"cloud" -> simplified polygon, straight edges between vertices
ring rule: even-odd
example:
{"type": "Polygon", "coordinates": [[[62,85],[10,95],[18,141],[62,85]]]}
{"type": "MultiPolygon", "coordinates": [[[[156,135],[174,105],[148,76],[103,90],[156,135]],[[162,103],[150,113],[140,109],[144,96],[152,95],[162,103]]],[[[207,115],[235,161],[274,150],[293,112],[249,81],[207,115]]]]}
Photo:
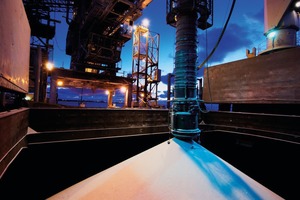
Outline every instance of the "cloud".
{"type": "MultiPolygon", "coordinates": [[[[209,63],[219,63],[223,62],[228,55],[243,49],[250,49],[254,46],[258,45],[264,39],[263,32],[263,27],[264,12],[262,8],[260,11],[254,14],[250,13],[245,13],[242,20],[238,23],[229,23],[223,36],[217,48],[212,56],[209,61],[209,63]]],[[[198,59],[199,65],[202,63],[214,48],[222,32],[222,28],[213,28],[205,32],[201,32],[198,35],[198,42],[199,40],[198,49],[198,59]]]]}
{"type": "Polygon", "coordinates": [[[161,82],[160,84],[159,82],[158,89],[158,99],[161,100],[167,100],[167,86],[168,88],[167,84],[165,84],[161,82]]]}
{"type": "MultiPolygon", "coordinates": [[[[246,49],[250,49],[259,43],[264,38],[263,33],[263,28],[264,12],[261,8],[260,11],[255,13],[244,13],[242,20],[238,23],[229,23],[221,41],[219,45],[213,55],[209,61],[210,64],[215,63],[220,63],[228,61],[228,58],[235,59],[242,59],[241,55],[246,56],[245,51],[246,49]]],[[[207,32],[198,30],[198,57],[197,61],[196,66],[198,66],[203,62],[214,47],[221,33],[222,28],[215,28],[211,27],[213,28],[207,30],[207,32]]],[[[165,88],[165,90],[168,83],[168,74],[161,76],[161,83],[158,85],[164,85],[159,89],[165,88]]],[[[167,92],[160,89],[159,98],[167,98],[167,92]]],[[[199,77],[203,76],[204,67],[197,71],[197,76],[199,77]]],[[[171,78],[171,84],[174,84],[174,78],[171,78]]],[[[174,56],[169,53],[169,58],[174,58],[174,56]]]]}
{"type": "Polygon", "coordinates": [[[168,84],[168,76],[170,75],[166,74],[168,75],[162,75],[161,78],[161,83],[166,84],[168,84]]]}
{"type": "MultiPolygon", "coordinates": [[[[253,42],[247,35],[249,34],[249,29],[246,29],[241,26],[237,24],[229,24],[223,37],[219,45],[211,58],[210,57],[209,63],[221,63],[227,58],[229,54],[244,49],[248,48],[252,46],[253,42]]],[[[203,31],[198,33],[198,57],[197,61],[196,66],[200,65],[206,58],[212,50],[217,42],[222,30],[221,28],[213,28],[207,32],[207,34],[203,31]]],[[[161,83],[168,84],[168,74],[161,77],[161,83]]],[[[203,76],[203,67],[197,71],[197,76],[203,76]]],[[[171,79],[173,84],[174,80],[171,79]]]]}
{"type": "MultiPolygon", "coordinates": [[[[247,49],[251,49],[254,47],[258,48],[259,45],[265,41],[263,34],[263,28],[264,12],[263,8],[258,11],[260,12],[254,12],[244,13],[241,19],[237,22],[233,23],[229,22],[226,30],[217,48],[212,56],[209,61],[210,66],[211,65],[242,59],[246,57],[245,50],[247,49]]],[[[223,28],[213,27],[205,31],[198,30],[198,57],[197,61],[196,66],[199,66],[206,58],[215,46],[219,38],[223,28]]],[[[164,75],[166,76],[162,76],[162,82],[166,84],[168,79],[168,75],[164,75]]],[[[198,76],[203,75],[203,68],[198,71],[198,76]]],[[[169,58],[173,58],[173,55],[169,54],[169,58]]]]}
{"type": "Polygon", "coordinates": [[[259,12],[255,13],[256,14],[248,13],[244,14],[243,17],[245,23],[245,27],[250,31],[251,31],[248,37],[256,44],[260,42],[262,41],[260,40],[265,40],[264,31],[264,9],[260,9],[259,12]]]}
{"type": "MultiPolygon", "coordinates": [[[[246,36],[249,34],[249,30],[244,28],[237,24],[229,24],[218,46],[209,61],[211,63],[218,62],[222,62],[230,52],[233,52],[242,48],[247,48],[252,45],[252,41],[246,36]]],[[[207,35],[204,31],[198,35],[199,46],[198,51],[198,58],[201,62],[205,60],[207,56],[208,56],[215,46],[222,31],[222,29],[220,28],[215,28],[211,30],[210,30],[207,35]]]]}
{"type": "Polygon", "coordinates": [[[264,22],[264,8],[263,8],[259,10],[260,11],[254,14],[248,14],[244,15],[247,16],[245,17],[249,19],[254,23],[259,24],[263,24],[264,22]]]}

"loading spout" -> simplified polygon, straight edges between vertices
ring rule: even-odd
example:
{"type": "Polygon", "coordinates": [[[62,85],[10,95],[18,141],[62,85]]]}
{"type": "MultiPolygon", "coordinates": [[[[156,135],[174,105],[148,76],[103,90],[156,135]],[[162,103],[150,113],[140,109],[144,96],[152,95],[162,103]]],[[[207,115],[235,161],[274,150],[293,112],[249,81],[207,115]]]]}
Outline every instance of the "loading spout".
{"type": "Polygon", "coordinates": [[[200,134],[200,130],[198,127],[199,101],[197,97],[196,76],[197,70],[196,66],[197,52],[197,16],[198,18],[196,1],[192,0],[178,0],[176,3],[176,41],[175,64],[175,73],[174,96],[172,103],[171,114],[171,125],[170,123],[171,132],[176,138],[183,139],[191,139],[200,134]]]}

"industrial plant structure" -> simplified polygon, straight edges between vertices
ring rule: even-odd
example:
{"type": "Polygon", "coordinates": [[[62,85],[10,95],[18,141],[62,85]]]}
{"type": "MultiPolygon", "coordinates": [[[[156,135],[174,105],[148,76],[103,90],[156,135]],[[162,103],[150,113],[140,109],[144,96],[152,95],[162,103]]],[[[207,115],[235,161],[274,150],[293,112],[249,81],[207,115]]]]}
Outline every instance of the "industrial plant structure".
{"type": "Polygon", "coordinates": [[[205,68],[203,88],[197,86],[197,70],[204,65],[196,66],[197,31],[213,27],[213,0],[166,0],[166,23],[176,28],[176,44],[174,80],[174,92],[170,109],[161,109],[157,103],[157,87],[160,81],[159,56],[159,34],[151,32],[146,26],[138,26],[135,31],[132,26],[152,0],[18,0],[14,1],[2,0],[0,10],[0,180],[0,198],[52,199],[61,198],[98,198],[101,194],[103,198],[142,199],[209,199],[213,198],[228,199],[294,199],[299,197],[297,182],[299,177],[300,127],[300,96],[299,61],[300,49],[297,40],[300,6],[298,1],[264,0],[266,49],[260,52],[245,50],[249,58],[205,68]],[[57,93],[58,81],[66,87],[100,89],[108,90],[107,108],[101,109],[97,108],[63,107],[57,105],[57,93]],[[54,47],[49,43],[54,38],[56,20],[50,19],[53,12],[64,13],[66,22],[69,26],[66,38],[66,54],[71,56],[70,70],[54,68],[51,72],[46,70],[46,64],[50,59],[54,47]],[[120,57],[123,45],[133,38],[132,76],[118,76],[120,57]],[[124,108],[115,108],[112,101],[114,91],[122,87],[126,87],[124,108]],[[205,111],[205,103],[219,104],[218,111],[205,111]],[[24,100],[27,93],[35,94],[32,103],[24,100]],[[50,76],[50,94],[47,99],[46,87],[50,76]]]}

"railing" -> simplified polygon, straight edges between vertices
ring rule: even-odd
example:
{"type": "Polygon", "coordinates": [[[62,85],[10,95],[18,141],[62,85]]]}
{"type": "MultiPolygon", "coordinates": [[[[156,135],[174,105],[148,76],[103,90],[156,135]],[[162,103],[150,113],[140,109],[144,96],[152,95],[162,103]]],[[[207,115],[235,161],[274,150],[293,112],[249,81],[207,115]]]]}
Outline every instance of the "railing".
{"type": "MultiPolygon", "coordinates": [[[[267,49],[267,40],[263,41],[265,42],[260,43],[257,47],[257,54],[258,54],[263,51],[267,49]]],[[[296,46],[300,46],[300,32],[299,30],[296,34],[296,46]]]]}

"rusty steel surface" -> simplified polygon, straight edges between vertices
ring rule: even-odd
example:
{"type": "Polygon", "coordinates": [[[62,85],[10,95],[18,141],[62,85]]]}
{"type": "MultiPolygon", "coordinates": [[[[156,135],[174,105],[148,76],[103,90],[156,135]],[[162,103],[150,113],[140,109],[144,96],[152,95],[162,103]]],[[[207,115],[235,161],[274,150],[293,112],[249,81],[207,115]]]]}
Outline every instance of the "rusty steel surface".
{"type": "Polygon", "coordinates": [[[0,178],[8,166],[21,149],[26,146],[26,142],[24,141],[27,131],[28,126],[29,108],[20,108],[22,109],[17,109],[6,112],[0,112],[0,178]]]}
{"type": "Polygon", "coordinates": [[[96,129],[110,128],[114,128],[148,126],[159,126],[168,124],[168,109],[102,109],[84,108],[86,109],[78,108],[30,108],[29,126],[33,129],[39,132],[47,131],[68,130],[96,129]]]}
{"type": "Polygon", "coordinates": [[[0,8],[0,37],[1,35],[0,44],[0,87],[15,91],[24,93],[28,92],[29,78],[29,71],[30,37],[30,28],[22,1],[20,0],[13,1],[7,0],[2,0],[0,8]]]}
{"type": "Polygon", "coordinates": [[[204,71],[204,80],[203,99],[205,102],[226,103],[273,103],[300,104],[300,81],[299,77],[300,71],[299,64],[300,48],[298,47],[275,52],[265,55],[256,56],[256,57],[223,64],[207,68],[204,71]]]}
{"type": "Polygon", "coordinates": [[[226,132],[236,134],[236,136],[241,135],[247,135],[253,137],[253,138],[258,137],[274,140],[297,144],[300,144],[300,116],[292,115],[268,114],[260,113],[256,113],[234,112],[211,111],[207,113],[202,115],[203,124],[200,124],[203,134],[209,134],[209,132],[226,132]]]}
{"type": "Polygon", "coordinates": [[[165,139],[168,139],[169,135],[169,130],[167,125],[160,126],[147,126],[141,127],[143,126],[130,127],[116,128],[94,129],[71,130],[59,131],[44,131],[46,132],[28,134],[26,138],[30,148],[30,145],[43,144],[61,142],[69,142],[89,140],[93,140],[113,138],[118,138],[125,137],[129,138],[139,136],[146,136],[165,135],[165,139]]]}

